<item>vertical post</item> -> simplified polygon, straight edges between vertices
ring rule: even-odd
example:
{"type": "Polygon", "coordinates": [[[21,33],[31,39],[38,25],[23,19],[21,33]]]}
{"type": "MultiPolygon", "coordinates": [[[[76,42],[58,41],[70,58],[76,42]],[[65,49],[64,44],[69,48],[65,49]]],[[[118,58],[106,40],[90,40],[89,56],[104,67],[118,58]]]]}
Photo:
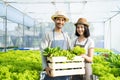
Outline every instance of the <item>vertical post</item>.
{"type": "Polygon", "coordinates": [[[24,32],[25,32],[24,29],[24,15],[26,14],[23,14],[23,32],[22,44],[22,48],[24,48],[24,37],[25,33],[24,32]]]}
{"type": "Polygon", "coordinates": [[[103,21],[99,23],[101,23],[102,24],[103,28],[103,36],[101,40],[102,40],[101,47],[104,48],[105,48],[105,22],[103,21]]]}
{"type": "Polygon", "coordinates": [[[5,13],[5,24],[4,22],[5,26],[5,43],[4,50],[6,53],[7,49],[7,3],[5,3],[6,7],[5,10],[6,8],[5,13]]]}
{"type": "Polygon", "coordinates": [[[110,50],[112,46],[111,45],[112,41],[111,43],[111,18],[110,20],[110,24],[109,22],[110,30],[110,34],[109,32],[110,36],[110,50]]]}
{"type": "Polygon", "coordinates": [[[72,20],[71,17],[71,7],[69,2],[67,3],[68,7],[68,15],[70,16],[70,20],[72,20]]]}
{"type": "Polygon", "coordinates": [[[34,46],[35,42],[34,44],[35,40],[35,28],[36,24],[35,23],[35,19],[34,21],[34,26],[33,24],[34,28],[33,35],[34,35],[33,42],[33,48],[35,48],[35,44],[34,46]]]}
{"type": "Polygon", "coordinates": [[[104,37],[103,35],[104,41],[103,39],[104,43],[104,47],[102,48],[106,48],[106,37],[105,39],[106,35],[106,31],[105,33],[106,29],[105,26],[106,28],[105,24],[105,20],[103,23],[104,27],[104,37]]]}

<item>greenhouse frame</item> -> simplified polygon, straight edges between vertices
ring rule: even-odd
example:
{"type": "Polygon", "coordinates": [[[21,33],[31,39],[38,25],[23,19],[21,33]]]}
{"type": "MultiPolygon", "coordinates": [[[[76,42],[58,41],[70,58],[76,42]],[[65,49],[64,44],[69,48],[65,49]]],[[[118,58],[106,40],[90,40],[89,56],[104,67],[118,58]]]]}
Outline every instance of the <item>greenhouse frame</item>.
{"type": "MultiPolygon", "coordinates": [[[[14,58],[14,59],[19,60],[24,60],[26,61],[24,65],[25,67],[27,63],[27,59],[31,61],[33,57],[34,61],[29,65],[27,66],[37,65],[33,68],[28,68],[31,70],[30,74],[31,74],[35,73],[35,77],[39,74],[42,70],[41,63],[41,55],[40,58],[38,57],[40,52],[36,52],[36,51],[40,51],[40,48],[41,42],[44,37],[45,33],[53,29],[54,27],[54,23],[51,17],[55,12],[59,10],[64,11],[66,12],[69,18],[69,22],[67,22],[63,28],[63,31],[67,32],[70,37],[71,41],[73,41],[76,36],[75,35],[75,25],[73,25],[77,22],[78,18],[83,17],[87,19],[90,25],[90,37],[94,40],[95,44],[95,48],[103,49],[108,50],[103,53],[107,53],[109,52],[110,54],[114,52],[114,53],[119,54],[120,52],[120,45],[119,43],[120,39],[120,35],[119,31],[120,27],[120,0],[0,0],[0,55],[4,53],[5,52],[6,53],[10,51],[12,53],[16,53],[17,50],[20,50],[17,52],[21,54],[19,55],[23,55],[20,53],[25,53],[29,56],[25,59],[21,57],[17,58],[18,56],[17,54],[14,58]],[[35,67],[36,71],[32,73],[32,69],[33,71],[35,67]],[[28,52],[26,51],[31,50],[33,51],[28,52]],[[35,53],[34,55],[34,51],[35,49],[35,53]],[[33,53],[33,56],[32,54],[28,53],[33,53]],[[39,69],[39,72],[35,72],[38,71],[39,69]]],[[[7,67],[0,65],[1,69],[0,70],[0,77],[2,74],[3,78],[1,76],[0,79],[6,79],[6,75],[14,75],[13,76],[9,76],[7,79],[19,80],[18,78],[21,77],[21,72],[18,77],[15,76],[19,73],[12,74],[13,73],[7,74],[3,77],[4,72],[2,73],[1,74],[3,68],[3,70],[7,67]]],[[[116,77],[112,80],[119,80],[120,78],[119,79],[120,74],[115,74],[114,77],[116,77]]],[[[9,60],[8,55],[9,56],[14,54],[8,54],[5,61],[7,61],[7,57],[8,58],[8,63],[11,61],[9,61],[11,59],[12,62],[12,56],[11,56],[9,60]]],[[[31,76],[27,76],[26,80],[36,80],[33,76],[32,79],[28,78],[31,76]]],[[[1,60],[0,63],[4,62],[4,57],[1,56],[1,60]]],[[[15,63],[13,60],[14,66],[15,66],[23,62],[15,63]]],[[[120,59],[115,55],[116,61],[120,59]]],[[[118,69],[120,67],[119,63],[116,68],[118,69]]],[[[94,74],[100,77],[101,75],[102,74],[94,74]]],[[[99,53],[99,50],[97,53],[95,50],[95,55],[99,53]]],[[[108,79],[104,79],[100,78],[100,80],[106,80],[108,79]]],[[[40,75],[39,77],[37,76],[37,79],[40,79],[40,75]]],[[[24,75],[25,77],[27,72],[26,71],[24,75]]],[[[8,68],[11,65],[7,65],[8,68]]],[[[12,69],[14,73],[15,69],[12,69]]],[[[103,63],[104,66],[104,64],[109,64],[107,63],[103,63]]],[[[104,68],[105,70],[103,71],[108,71],[104,68]]],[[[112,70],[112,68],[110,72],[111,74],[112,70]]],[[[24,68],[23,72],[26,69],[24,68]]],[[[112,76],[110,75],[108,74],[108,76],[112,76]]],[[[9,69],[8,72],[6,73],[9,73],[9,69]]],[[[118,71],[120,71],[119,70],[115,70],[118,71]]],[[[20,66],[21,67],[22,63],[20,66]]]]}
{"type": "Polygon", "coordinates": [[[80,0],[72,1],[74,0],[69,1],[65,0],[67,1],[60,0],[62,1],[47,1],[49,0],[43,1],[26,1],[20,0],[22,1],[12,0],[8,0],[4,1],[0,1],[0,10],[1,10],[0,14],[1,20],[0,18],[0,23],[1,29],[0,27],[1,33],[0,45],[1,49],[3,47],[5,48],[11,46],[16,46],[20,48],[38,48],[39,46],[40,41],[44,32],[53,28],[53,23],[51,19],[50,21],[50,17],[55,10],[65,10],[68,14],[70,18],[70,22],[65,25],[66,26],[65,29],[67,31],[69,29],[68,33],[72,39],[74,35],[74,33],[72,29],[74,29],[73,25],[79,16],[88,18],[89,22],[90,22],[91,26],[90,28],[92,32],[91,35],[94,39],[96,44],[96,47],[102,47],[118,51],[120,51],[119,44],[118,44],[120,39],[119,38],[119,16],[120,18],[119,9],[119,0],[109,0],[105,1],[101,0],[94,1],[96,0],[84,1],[85,0],[78,1],[80,0]],[[44,7],[45,9],[46,10],[39,8],[43,6],[51,6],[50,7],[51,9],[50,10],[45,7],[44,7]],[[99,5],[107,5],[107,7],[99,7],[99,5]],[[80,8],[81,12],[77,10],[78,6],[80,8]],[[98,4],[98,7],[96,7],[100,10],[95,9],[94,6],[95,8],[98,4]],[[95,13],[95,15],[93,16],[91,15],[95,13]],[[45,17],[43,17],[43,14],[45,14],[45,17]],[[31,7],[33,7],[32,11],[31,8],[31,7]],[[71,26],[71,27],[67,27],[67,26],[71,26]],[[100,30],[99,32],[96,30],[100,30]],[[74,8],[75,6],[76,10],[74,8]],[[112,7],[110,6],[113,5],[112,7]],[[26,7],[21,7],[24,6],[26,7]],[[26,12],[25,10],[26,8],[26,12]]]}

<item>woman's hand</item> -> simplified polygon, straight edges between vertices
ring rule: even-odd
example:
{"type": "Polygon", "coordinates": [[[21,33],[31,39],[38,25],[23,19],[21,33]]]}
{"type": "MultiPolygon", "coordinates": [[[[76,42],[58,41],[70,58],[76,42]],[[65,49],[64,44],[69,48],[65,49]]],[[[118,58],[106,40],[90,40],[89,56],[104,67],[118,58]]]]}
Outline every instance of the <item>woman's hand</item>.
{"type": "Polygon", "coordinates": [[[85,54],[81,54],[80,56],[81,56],[86,60],[84,61],[91,62],[92,62],[92,57],[85,54]]]}
{"type": "Polygon", "coordinates": [[[84,54],[79,55],[82,56],[85,60],[86,56],[85,54],[84,54]]]}

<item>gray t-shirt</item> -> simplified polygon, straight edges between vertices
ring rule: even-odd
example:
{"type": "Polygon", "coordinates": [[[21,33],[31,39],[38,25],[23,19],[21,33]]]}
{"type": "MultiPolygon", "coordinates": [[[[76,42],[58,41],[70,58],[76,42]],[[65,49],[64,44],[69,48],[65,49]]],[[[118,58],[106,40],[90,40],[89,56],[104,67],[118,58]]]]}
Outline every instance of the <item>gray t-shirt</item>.
{"type": "Polygon", "coordinates": [[[53,31],[49,31],[51,32],[47,32],[44,37],[44,38],[41,43],[40,49],[42,58],[42,62],[43,66],[42,64],[44,70],[46,66],[47,67],[46,59],[43,55],[42,52],[45,48],[50,47],[51,47],[52,41],[55,40],[64,40],[65,37],[65,39],[67,43],[67,49],[71,48],[71,42],[69,37],[67,33],[63,32],[63,33],[60,33],[54,32],[54,38],[53,35],[53,31]],[[64,33],[64,36],[63,35],[64,33]]]}

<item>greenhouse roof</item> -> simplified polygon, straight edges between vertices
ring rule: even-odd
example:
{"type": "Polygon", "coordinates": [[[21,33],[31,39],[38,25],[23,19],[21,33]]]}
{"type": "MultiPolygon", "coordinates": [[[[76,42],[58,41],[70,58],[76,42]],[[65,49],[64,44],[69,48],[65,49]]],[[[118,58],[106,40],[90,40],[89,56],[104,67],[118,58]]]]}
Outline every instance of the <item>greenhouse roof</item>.
{"type": "MultiPolygon", "coordinates": [[[[32,18],[33,19],[34,19],[38,21],[39,22],[52,22],[51,17],[51,16],[54,12],[58,10],[62,10],[66,11],[66,12],[68,15],[70,19],[70,22],[76,22],[79,17],[83,17],[87,18],[89,22],[104,22],[110,19],[116,15],[120,13],[120,0],[4,0],[4,2],[5,2],[12,6],[13,8],[14,6],[17,10],[21,10],[20,11],[25,13],[25,14],[30,16],[31,17],[26,16],[25,19],[27,19],[25,23],[28,25],[33,25],[33,24],[32,18]],[[30,21],[28,21],[29,19],[30,21]],[[30,22],[31,22],[32,22],[31,24],[30,22]]],[[[22,16],[22,14],[15,10],[11,11],[12,9],[9,7],[7,7],[11,9],[9,12],[10,14],[14,14],[14,16],[18,17],[22,16]],[[20,15],[17,15],[18,14],[20,15]]],[[[20,18],[19,18],[15,21],[20,22],[23,20],[20,18]]],[[[10,19],[13,17],[9,16],[10,19]]],[[[5,13],[3,12],[1,13],[0,14],[1,14],[5,13]]],[[[17,18],[13,19],[15,18],[12,19],[14,20],[17,18]]]]}
{"type": "Polygon", "coordinates": [[[26,26],[34,26],[34,19],[26,14],[20,11],[18,10],[20,9],[17,9],[14,7],[8,4],[6,4],[2,2],[0,2],[0,17],[4,18],[8,18],[6,19],[16,23],[23,24],[26,26]]]}

